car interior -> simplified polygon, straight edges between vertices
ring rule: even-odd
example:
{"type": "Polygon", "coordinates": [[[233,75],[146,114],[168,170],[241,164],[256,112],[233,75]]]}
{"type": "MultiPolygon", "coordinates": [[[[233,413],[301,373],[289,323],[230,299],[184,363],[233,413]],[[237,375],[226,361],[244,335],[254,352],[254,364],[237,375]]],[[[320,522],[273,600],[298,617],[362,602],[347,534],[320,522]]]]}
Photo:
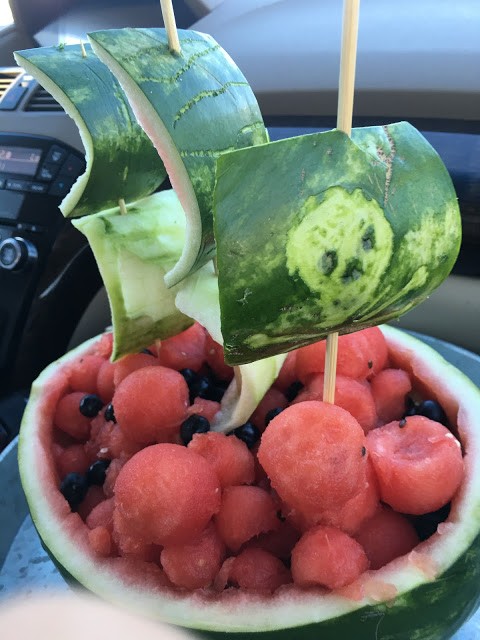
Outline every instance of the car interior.
{"type": "MultiPolygon", "coordinates": [[[[4,445],[16,434],[30,384],[43,367],[76,344],[102,331],[110,322],[108,302],[93,256],[84,237],[59,212],[58,205],[84,169],[84,150],[76,126],[50,94],[14,63],[13,50],[85,41],[88,31],[129,26],[163,26],[160,4],[154,0],[10,0],[13,23],[0,30],[0,321],[1,325],[0,360],[0,419],[4,445]]],[[[463,248],[451,275],[424,304],[405,315],[396,324],[452,343],[476,354],[480,353],[479,321],[480,315],[480,74],[479,5],[469,0],[460,0],[454,5],[443,0],[408,0],[394,5],[376,0],[363,0],[359,32],[354,113],[354,127],[408,120],[421,131],[442,157],[456,188],[463,222],[463,248]]],[[[336,117],[341,19],[341,3],[331,0],[318,3],[308,0],[186,0],[173,3],[178,28],[199,30],[211,34],[235,60],[253,87],[272,140],[336,127],[336,117]]]]}

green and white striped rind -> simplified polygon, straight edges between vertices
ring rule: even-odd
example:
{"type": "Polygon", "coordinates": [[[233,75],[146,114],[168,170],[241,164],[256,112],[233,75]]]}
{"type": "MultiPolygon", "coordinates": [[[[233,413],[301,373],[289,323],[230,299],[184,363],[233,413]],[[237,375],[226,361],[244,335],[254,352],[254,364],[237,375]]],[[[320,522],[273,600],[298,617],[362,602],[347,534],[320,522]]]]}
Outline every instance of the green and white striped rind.
{"type": "Polygon", "coordinates": [[[88,35],[96,53],[117,77],[128,97],[137,118],[157,149],[165,164],[173,187],[178,194],[187,218],[186,243],[180,260],[166,276],[167,285],[172,286],[212,258],[215,250],[212,205],[216,158],[223,152],[267,142],[268,137],[255,96],[242,73],[228,55],[210,36],[192,31],[178,30],[181,54],[170,53],[165,29],[122,29],[95,32],[88,35]]]}
{"type": "Polygon", "coordinates": [[[281,589],[272,597],[243,593],[231,589],[218,596],[208,591],[191,594],[146,585],[141,575],[125,568],[125,564],[95,557],[89,549],[86,530],[77,514],[72,514],[58,491],[51,453],[51,421],[56,401],[61,393],[61,366],[88,352],[88,345],[84,345],[45,370],[33,385],[31,396],[23,418],[19,443],[19,457],[21,478],[34,522],[45,544],[71,579],[107,600],[150,617],[197,630],[197,634],[213,639],[254,640],[261,634],[266,639],[336,640],[342,638],[396,640],[448,640],[478,605],[480,588],[480,430],[478,426],[480,411],[480,392],[466,377],[425,344],[392,328],[384,328],[396,365],[410,361],[410,368],[443,404],[450,418],[455,420],[465,451],[466,476],[461,491],[452,503],[451,513],[439,532],[420,545],[413,554],[398,559],[380,570],[367,573],[361,582],[368,595],[358,600],[318,590],[281,589]],[[397,590],[398,595],[387,603],[377,601],[383,585],[397,590]],[[428,572],[433,566],[437,571],[435,580],[428,572]]]}
{"type": "MultiPolygon", "coordinates": [[[[285,359],[287,354],[281,354],[247,364],[234,367],[234,377],[222,398],[220,410],[216,414],[211,426],[214,431],[227,432],[245,423],[250,417],[278,375],[285,359]]],[[[182,282],[176,297],[175,303],[178,309],[204,326],[212,337],[218,344],[223,345],[223,338],[220,326],[220,313],[218,279],[211,261],[182,282]]]]}
{"type": "Polygon", "coordinates": [[[112,356],[114,360],[129,353],[137,352],[155,341],[175,335],[192,324],[192,320],[180,312],[175,305],[175,298],[179,285],[168,290],[162,278],[181,255],[185,232],[185,217],[177,196],[172,190],[159,192],[128,205],[127,214],[122,214],[118,207],[74,220],[73,224],[86,235],[93,252],[108,295],[114,331],[114,348],[112,356]]]}
{"type": "Polygon", "coordinates": [[[347,333],[395,318],[421,302],[441,283],[451,270],[459,251],[461,232],[460,212],[450,177],[438,155],[423,137],[408,123],[397,123],[388,126],[353,129],[351,140],[339,130],[302,136],[225,154],[218,159],[214,204],[222,331],[224,336],[226,359],[232,364],[240,364],[311,343],[334,331],[347,333]]]}
{"type": "Polygon", "coordinates": [[[19,51],[14,54],[17,63],[35,78],[62,106],[77,125],[86,152],[86,170],[78,179],[59,207],[66,217],[75,217],[94,213],[117,205],[120,198],[130,203],[154,192],[166,177],[166,171],[151,142],[136,121],[131,108],[118,82],[108,69],[94,54],[89,44],[85,44],[86,56],[83,56],[80,45],[66,45],[19,51]]]}

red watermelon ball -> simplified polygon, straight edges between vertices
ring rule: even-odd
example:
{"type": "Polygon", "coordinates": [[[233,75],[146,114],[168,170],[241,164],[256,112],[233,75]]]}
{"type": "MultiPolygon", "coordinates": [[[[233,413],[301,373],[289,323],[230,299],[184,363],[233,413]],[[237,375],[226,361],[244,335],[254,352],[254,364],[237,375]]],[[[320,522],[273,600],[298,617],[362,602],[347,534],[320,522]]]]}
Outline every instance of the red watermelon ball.
{"type": "Polygon", "coordinates": [[[200,535],[220,507],[221,491],[218,479],[213,469],[203,457],[180,445],[162,443],[145,448],[133,456],[121,469],[115,484],[115,508],[117,520],[121,521],[122,532],[135,536],[146,542],[162,545],[179,544],[193,540],[200,535]]]}
{"type": "Polygon", "coordinates": [[[117,422],[120,428],[128,438],[138,443],[147,445],[168,440],[186,417],[189,404],[189,390],[184,378],[180,373],[162,366],[141,368],[131,373],[121,381],[114,394],[112,402],[117,422]]]}
{"type": "Polygon", "coordinates": [[[288,407],[270,422],[262,436],[257,458],[271,480],[272,486],[289,507],[314,522],[318,520],[325,509],[330,509],[344,503],[355,494],[365,477],[366,456],[365,451],[365,435],[357,420],[345,410],[335,405],[317,401],[306,401],[288,407]]]}

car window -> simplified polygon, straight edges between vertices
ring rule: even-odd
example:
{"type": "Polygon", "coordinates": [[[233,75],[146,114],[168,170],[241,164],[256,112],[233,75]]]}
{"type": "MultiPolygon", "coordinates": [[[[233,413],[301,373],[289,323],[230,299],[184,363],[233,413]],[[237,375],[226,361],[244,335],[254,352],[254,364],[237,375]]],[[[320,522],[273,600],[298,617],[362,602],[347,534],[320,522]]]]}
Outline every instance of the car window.
{"type": "Polygon", "coordinates": [[[13,19],[12,14],[8,0],[0,0],[0,30],[12,24],[13,24],[13,19]]]}

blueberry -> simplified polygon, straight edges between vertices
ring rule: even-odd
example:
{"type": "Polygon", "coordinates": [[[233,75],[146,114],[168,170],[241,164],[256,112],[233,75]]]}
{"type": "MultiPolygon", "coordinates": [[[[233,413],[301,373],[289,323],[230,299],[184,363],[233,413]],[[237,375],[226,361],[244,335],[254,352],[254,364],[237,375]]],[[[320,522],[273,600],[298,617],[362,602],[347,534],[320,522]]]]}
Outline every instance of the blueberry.
{"type": "Polygon", "coordinates": [[[189,388],[193,397],[198,397],[209,400],[220,402],[226,389],[222,386],[220,386],[208,376],[201,376],[196,379],[189,388]]]}
{"type": "Polygon", "coordinates": [[[112,403],[111,403],[107,405],[107,406],[104,413],[104,416],[106,420],[111,422],[116,423],[116,420],[114,412],[114,408],[112,403]]]}
{"type": "Polygon", "coordinates": [[[285,393],[286,399],[287,397],[288,402],[292,402],[303,388],[305,386],[298,380],[292,383],[287,389],[285,393]]]}
{"type": "Polygon", "coordinates": [[[448,421],[445,413],[442,407],[437,401],[433,400],[423,400],[416,408],[416,414],[423,416],[440,423],[448,427],[448,421]]]}
{"type": "Polygon", "coordinates": [[[198,376],[196,372],[189,368],[185,368],[179,371],[179,372],[184,378],[188,386],[189,386],[197,380],[198,376]]]}
{"type": "Polygon", "coordinates": [[[88,487],[86,476],[78,473],[70,473],[65,476],[60,485],[60,491],[69,504],[72,510],[76,510],[76,508],[83,500],[86,494],[88,487]]]}
{"type": "Polygon", "coordinates": [[[269,426],[268,425],[273,418],[280,414],[283,410],[281,407],[276,407],[272,409],[271,409],[266,413],[264,421],[265,422],[265,426],[269,426]]]}
{"type": "Polygon", "coordinates": [[[417,406],[416,404],[410,396],[409,395],[406,399],[405,406],[405,415],[406,417],[416,415],[417,411],[417,406]]]}
{"type": "Polygon", "coordinates": [[[254,424],[250,422],[246,422],[245,424],[238,427],[232,431],[234,435],[245,443],[249,449],[253,447],[260,438],[260,431],[254,424]]]}
{"type": "Polygon", "coordinates": [[[97,416],[103,406],[103,402],[97,395],[93,394],[86,394],[80,401],[79,409],[81,414],[86,417],[93,418],[97,416]]]}
{"type": "Polygon", "coordinates": [[[193,435],[197,433],[207,433],[210,429],[210,423],[205,417],[198,414],[192,414],[181,424],[180,429],[180,437],[184,445],[189,445],[188,444],[192,439],[193,435]]]}
{"type": "Polygon", "coordinates": [[[105,481],[107,467],[110,465],[110,460],[104,459],[99,459],[92,464],[87,471],[86,477],[88,485],[94,485],[103,486],[105,481]]]}
{"type": "Polygon", "coordinates": [[[140,353],[149,355],[153,357],[155,357],[153,352],[149,349],[147,348],[143,348],[140,353]]]}

